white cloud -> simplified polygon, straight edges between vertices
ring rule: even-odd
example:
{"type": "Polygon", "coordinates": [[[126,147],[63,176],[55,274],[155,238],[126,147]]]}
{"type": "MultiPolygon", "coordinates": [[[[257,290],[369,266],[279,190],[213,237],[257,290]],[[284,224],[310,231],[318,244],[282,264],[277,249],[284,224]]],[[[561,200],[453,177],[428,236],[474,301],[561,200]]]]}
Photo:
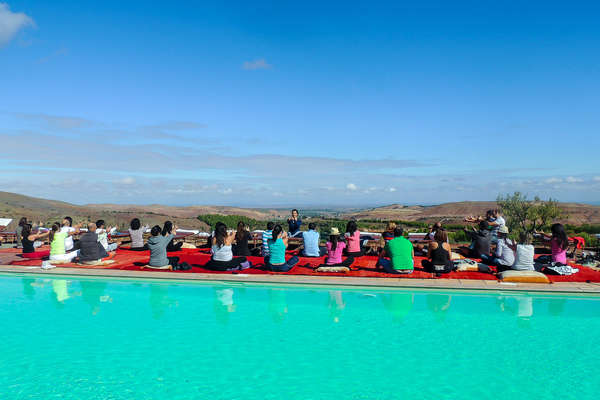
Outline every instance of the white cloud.
{"type": "Polygon", "coordinates": [[[556,183],[561,183],[562,181],[562,179],[560,178],[553,177],[545,180],[545,183],[549,184],[556,183]]]}
{"type": "Polygon", "coordinates": [[[593,180],[597,182],[600,182],[600,176],[596,176],[592,178],[594,179],[593,180]]]}
{"type": "Polygon", "coordinates": [[[571,183],[578,183],[583,182],[583,179],[575,177],[570,176],[566,178],[566,182],[571,183]]]}
{"type": "Polygon", "coordinates": [[[4,3],[0,3],[0,46],[7,44],[16,35],[18,31],[28,26],[34,26],[35,24],[32,18],[23,13],[17,13],[10,11],[8,4],[4,3]]]}
{"type": "Polygon", "coordinates": [[[346,185],[346,189],[350,190],[351,191],[356,191],[358,189],[356,185],[354,183],[350,183],[346,185]]]}
{"type": "Polygon", "coordinates": [[[395,187],[391,187],[386,190],[389,192],[396,192],[397,189],[395,187]]]}
{"type": "Polygon", "coordinates": [[[230,188],[226,188],[226,189],[220,191],[220,193],[228,195],[226,194],[230,194],[234,191],[230,188]]]}
{"type": "Polygon", "coordinates": [[[247,70],[270,69],[272,66],[266,62],[267,61],[264,58],[258,59],[251,61],[245,61],[243,64],[242,68],[246,70],[247,70]]]}
{"type": "Polygon", "coordinates": [[[132,185],[136,183],[136,180],[132,177],[126,177],[115,181],[115,183],[123,185],[132,185]]]}

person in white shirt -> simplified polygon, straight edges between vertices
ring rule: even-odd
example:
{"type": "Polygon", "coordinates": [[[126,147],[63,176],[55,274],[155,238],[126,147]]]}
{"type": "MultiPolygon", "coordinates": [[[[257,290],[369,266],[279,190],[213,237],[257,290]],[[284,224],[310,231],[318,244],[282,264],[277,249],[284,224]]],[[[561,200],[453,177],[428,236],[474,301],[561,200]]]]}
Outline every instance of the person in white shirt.
{"type": "Polygon", "coordinates": [[[60,231],[62,233],[66,233],[68,234],[66,238],[65,239],[65,251],[70,251],[74,249],[75,245],[72,235],[68,235],[71,233],[75,231],[76,230],[72,226],[73,221],[71,217],[67,216],[62,220],[62,225],[60,231]]]}
{"type": "Polygon", "coordinates": [[[104,248],[107,252],[111,252],[116,250],[118,245],[117,243],[108,243],[108,235],[114,228],[106,229],[104,220],[97,220],[96,223],[96,233],[98,236],[98,241],[104,248]]]}
{"type": "Polygon", "coordinates": [[[531,240],[529,235],[523,232],[520,234],[519,243],[514,247],[515,255],[515,261],[511,269],[516,270],[527,270],[531,271],[535,270],[534,253],[535,252],[534,247],[531,243],[531,240]]]}
{"type": "Polygon", "coordinates": [[[498,236],[495,253],[493,257],[485,255],[482,256],[482,260],[485,264],[497,266],[498,272],[511,268],[515,261],[515,253],[514,249],[516,245],[512,240],[508,238],[508,228],[503,224],[498,230],[498,236]]]}

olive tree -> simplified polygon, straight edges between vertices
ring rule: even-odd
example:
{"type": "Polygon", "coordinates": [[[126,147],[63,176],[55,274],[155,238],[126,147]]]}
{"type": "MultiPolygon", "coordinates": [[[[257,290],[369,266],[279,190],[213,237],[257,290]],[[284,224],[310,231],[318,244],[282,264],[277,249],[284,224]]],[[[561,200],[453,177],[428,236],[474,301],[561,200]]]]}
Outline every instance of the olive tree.
{"type": "Polygon", "coordinates": [[[545,201],[536,196],[533,200],[528,200],[526,195],[516,191],[514,194],[504,196],[500,195],[497,199],[497,203],[501,208],[507,222],[507,226],[513,233],[524,232],[530,234],[545,227],[555,219],[561,217],[561,211],[557,201],[551,198],[545,201]]]}

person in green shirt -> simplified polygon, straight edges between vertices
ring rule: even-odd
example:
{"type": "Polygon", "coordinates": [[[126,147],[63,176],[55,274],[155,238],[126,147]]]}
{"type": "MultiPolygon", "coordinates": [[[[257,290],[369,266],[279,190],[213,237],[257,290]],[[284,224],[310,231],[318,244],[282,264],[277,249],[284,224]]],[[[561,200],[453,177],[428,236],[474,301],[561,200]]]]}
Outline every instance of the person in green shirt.
{"type": "Polygon", "coordinates": [[[394,239],[393,239],[386,243],[382,256],[378,261],[377,266],[381,266],[387,273],[402,274],[408,274],[413,272],[414,266],[414,249],[412,243],[407,239],[403,237],[403,231],[402,227],[398,226],[394,230],[394,239]]]}

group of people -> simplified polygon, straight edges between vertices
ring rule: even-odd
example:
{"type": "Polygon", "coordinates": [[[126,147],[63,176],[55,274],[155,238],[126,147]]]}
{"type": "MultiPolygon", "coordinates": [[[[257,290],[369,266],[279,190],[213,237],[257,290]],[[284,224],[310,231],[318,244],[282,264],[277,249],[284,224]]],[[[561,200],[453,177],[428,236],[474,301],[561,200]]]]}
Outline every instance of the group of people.
{"type": "MultiPolygon", "coordinates": [[[[217,223],[209,239],[211,258],[204,268],[220,271],[242,270],[253,266],[247,257],[261,255],[267,268],[272,271],[287,272],[299,262],[299,257],[326,257],[320,267],[344,267],[351,269],[356,257],[364,255],[360,233],[356,221],[349,221],[342,235],[337,227],[330,228],[325,244],[321,246],[321,236],[316,223],[310,222],[306,231],[301,230],[302,221],[294,208],[289,219],[287,232],[280,224],[269,222],[262,234],[262,247],[252,250],[248,244],[252,237],[246,224],[240,220],[235,231],[229,231],[224,222],[217,223]],[[290,238],[301,238],[300,250],[296,256],[286,257],[290,238]]],[[[24,253],[33,253],[42,244],[41,239],[50,238],[50,261],[69,262],[77,258],[80,263],[93,263],[111,256],[118,244],[108,242],[108,232],[115,228],[106,229],[103,219],[87,225],[87,231],[75,242],[72,237],[80,232],[81,225],[73,226],[73,218],[65,217],[61,223],[54,223],[48,232],[36,232],[25,217],[19,222],[18,239],[24,253]]],[[[465,221],[478,224],[478,229],[465,230],[472,244],[462,252],[467,257],[476,258],[500,271],[509,269],[520,270],[536,270],[531,236],[522,233],[518,241],[510,240],[505,221],[499,210],[489,210],[484,217],[467,217],[465,221]]],[[[169,265],[175,270],[192,268],[186,263],[181,263],[179,257],[167,257],[167,252],[175,252],[181,249],[183,242],[175,243],[176,226],[169,220],[162,226],[145,227],[137,217],[130,222],[131,251],[150,251],[149,266],[158,267],[169,265]],[[144,244],[144,234],[149,228],[151,234],[144,244]]],[[[388,273],[399,274],[411,274],[415,267],[415,247],[404,235],[404,229],[390,221],[381,236],[377,267],[388,273]]],[[[417,251],[425,252],[427,258],[421,262],[424,270],[438,274],[447,273],[455,269],[447,232],[439,221],[431,226],[423,242],[417,245],[417,251]]],[[[553,224],[551,235],[539,234],[549,240],[552,251],[552,261],[566,264],[567,235],[562,224],[553,224]]]]}

